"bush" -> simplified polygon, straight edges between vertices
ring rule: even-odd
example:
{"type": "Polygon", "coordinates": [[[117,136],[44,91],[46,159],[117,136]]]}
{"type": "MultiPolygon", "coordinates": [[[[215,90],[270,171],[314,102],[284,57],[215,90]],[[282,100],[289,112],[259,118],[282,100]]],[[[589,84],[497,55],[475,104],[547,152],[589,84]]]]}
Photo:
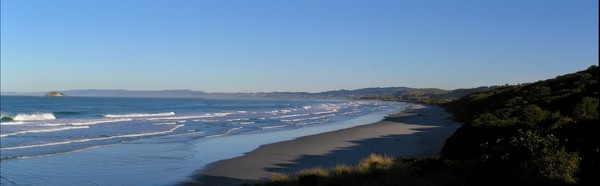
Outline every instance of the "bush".
{"type": "Polygon", "coordinates": [[[541,135],[534,131],[529,131],[519,130],[517,135],[512,137],[499,139],[492,143],[487,143],[482,145],[484,152],[482,156],[483,165],[493,173],[493,169],[507,170],[511,170],[512,173],[500,173],[513,178],[514,183],[536,183],[561,184],[576,183],[575,174],[579,167],[580,158],[577,153],[571,152],[567,152],[560,144],[558,138],[553,135],[541,135]]]}
{"type": "Polygon", "coordinates": [[[575,107],[573,110],[575,118],[577,119],[584,120],[590,120],[597,119],[599,118],[599,114],[598,110],[599,106],[599,102],[598,98],[584,97],[575,107]]]}
{"type": "Polygon", "coordinates": [[[526,163],[523,164],[527,166],[520,170],[532,171],[531,174],[535,181],[535,183],[564,184],[573,184],[578,182],[575,178],[575,174],[579,169],[580,158],[578,153],[572,153],[566,152],[564,148],[563,148],[558,151],[554,153],[548,153],[525,162],[526,163]]]}

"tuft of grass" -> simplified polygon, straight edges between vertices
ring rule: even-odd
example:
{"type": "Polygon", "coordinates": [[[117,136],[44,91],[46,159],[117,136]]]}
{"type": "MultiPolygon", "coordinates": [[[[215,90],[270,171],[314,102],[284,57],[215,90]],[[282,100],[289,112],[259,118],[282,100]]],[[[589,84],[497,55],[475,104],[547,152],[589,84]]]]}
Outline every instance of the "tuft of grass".
{"type": "Polygon", "coordinates": [[[345,165],[338,165],[334,167],[329,171],[329,174],[332,176],[343,176],[348,175],[353,171],[352,168],[352,167],[345,165]]]}
{"type": "Polygon", "coordinates": [[[296,176],[297,176],[298,183],[301,185],[321,185],[328,177],[329,179],[329,174],[327,170],[323,169],[324,168],[316,167],[318,168],[304,169],[299,171],[296,176]]]}
{"type": "Polygon", "coordinates": [[[292,181],[288,175],[286,174],[279,173],[275,173],[270,176],[270,181],[273,182],[287,182],[292,181]]]}
{"type": "Polygon", "coordinates": [[[314,167],[316,168],[304,169],[300,170],[297,174],[297,177],[313,176],[322,177],[328,177],[329,175],[328,171],[323,168],[318,167],[314,167]]]}
{"type": "Polygon", "coordinates": [[[394,166],[394,161],[391,157],[383,155],[371,154],[370,155],[359,162],[356,166],[357,171],[360,172],[366,172],[379,169],[388,169],[394,166]]]}
{"type": "MultiPolygon", "coordinates": [[[[300,170],[294,174],[273,174],[269,182],[265,183],[266,186],[293,186],[314,185],[318,186],[331,185],[357,186],[372,185],[403,185],[426,186],[434,186],[445,185],[450,186],[467,184],[460,175],[455,171],[463,171],[461,167],[455,168],[451,168],[452,162],[443,160],[438,157],[419,158],[411,159],[393,159],[390,157],[382,155],[371,154],[354,166],[342,165],[338,165],[329,169],[319,168],[320,167],[300,170]]],[[[473,168],[465,167],[470,170],[473,168]]],[[[471,172],[464,172],[466,174],[471,172]]]]}

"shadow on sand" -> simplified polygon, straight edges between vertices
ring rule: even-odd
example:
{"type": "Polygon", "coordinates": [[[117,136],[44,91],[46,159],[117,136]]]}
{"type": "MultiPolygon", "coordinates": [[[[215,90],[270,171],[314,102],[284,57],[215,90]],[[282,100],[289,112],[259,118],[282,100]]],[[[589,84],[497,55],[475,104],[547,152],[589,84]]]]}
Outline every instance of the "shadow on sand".
{"type": "MultiPolygon", "coordinates": [[[[314,167],[321,167],[328,168],[343,164],[348,165],[354,165],[372,153],[396,157],[432,156],[439,154],[444,142],[460,125],[450,119],[448,114],[438,114],[443,113],[435,110],[442,108],[429,106],[421,109],[408,111],[403,113],[386,117],[383,121],[388,121],[405,124],[425,126],[431,126],[426,128],[413,129],[414,133],[410,134],[388,135],[365,139],[361,140],[351,141],[354,145],[349,147],[337,148],[323,155],[303,155],[296,159],[290,163],[281,163],[268,166],[264,171],[275,173],[293,173],[302,169],[314,167]],[[398,143],[393,148],[389,148],[389,143],[398,143]]],[[[246,184],[253,185],[264,180],[242,180],[233,178],[204,175],[199,171],[197,175],[181,185],[237,185],[246,184]]]]}

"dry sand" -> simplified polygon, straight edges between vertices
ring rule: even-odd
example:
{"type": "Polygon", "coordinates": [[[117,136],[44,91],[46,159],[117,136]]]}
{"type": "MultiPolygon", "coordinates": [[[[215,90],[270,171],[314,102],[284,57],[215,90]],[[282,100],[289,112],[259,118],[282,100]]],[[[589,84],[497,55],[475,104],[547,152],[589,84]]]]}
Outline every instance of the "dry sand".
{"type": "Polygon", "coordinates": [[[199,171],[195,177],[183,184],[186,185],[231,185],[266,180],[272,173],[292,173],[300,169],[315,167],[332,167],[340,164],[353,165],[371,153],[386,155],[394,157],[408,157],[438,155],[445,141],[461,124],[450,120],[450,115],[441,108],[434,106],[418,104],[411,104],[406,110],[398,114],[388,116],[383,120],[372,124],[302,137],[293,140],[264,145],[240,157],[219,161],[209,165],[204,169],[199,171]]]}

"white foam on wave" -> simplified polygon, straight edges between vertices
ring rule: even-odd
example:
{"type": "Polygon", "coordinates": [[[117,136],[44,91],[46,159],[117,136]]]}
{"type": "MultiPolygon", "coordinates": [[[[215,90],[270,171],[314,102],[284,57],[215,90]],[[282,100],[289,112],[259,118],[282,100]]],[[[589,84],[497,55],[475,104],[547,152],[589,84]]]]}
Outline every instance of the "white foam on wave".
{"type": "Polygon", "coordinates": [[[338,112],[338,110],[336,109],[332,110],[331,110],[320,112],[318,112],[312,113],[316,115],[326,114],[338,112]]]}
{"type": "Polygon", "coordinates": [[[204,137],[206,138],[210,138],[223,136],[227,135],[232,132],[236,130],[242,129],[242,127],[238,127],[236,128],[232,128],[224,132],[225,133],[217,134],[204,137]]]}
{"type": "Polygon", "coordinates": [[[337,114],[331,114],[329,115],[325,115],[316,117],[308,118],[308,120],[314,120],[326,118],[332,117],[336,115],[337,114]]]}
{"type": "Polygon", "coordinates": [[[68,130],[78,129],[82,129],[89,128],[88,126],[76,126],[72,127],[67,127],[48,129],[29,130],[24,131],[14,132],[15,133],[0,134],[0,138],[3,137],[12,136],[21,134],[32,133],[39,133],[54,132],[68,130]]]}
{"type": "Polygon", "coordinates": [[[315,117],[307,118],[291,119],[285,119],[280,121],[284,122],[288,122],[288,123],[292,122],[296,122],[308,120],[316,120],[326,118],[332,117],[336,115],[337,114],[332,114],[328,115],[323,115],[315,117]]]}
{"type": "Polygon", "coordinates": [[[240,121],[247,121],[251,119],[249,118],[234,118],[236,119],[231,119],[223,120],[227,122],[240,121]]]}
{"type": "Polygon", "coordinates": [[[308,120],[311,118],[302,118],[298,119],[290,119],[280,120],[283,122],[296,122],[301,121],[308,120]]]}
{"type": "Polygon", "coordinates": [[[303,106],[302,108],[306,110],[311,109],[313,107],[311,106],[303,106]]]}
{"type": "Polygon", "coordinates": [[[15,121],[28,121],[45,120],[53,120],[57,118],[51,113],[40,113],[38,114],[18,114],[12,119],[15,121]]]}
{"type": "Polygon", "coordinates": [[[289,125],[278,125],[274,126],[271,126],[259,127],[260,130],[268,129],[275,128],[287,127],[289,125]]]}
{"type": "Polygon", "coordinates": [[[22,125],[29,124],[29,122],[19,121],[10,121],[8,122],[0,122],[0,126],[4,126],[17,125],[22,125]]]}
{"type": "Polygon", "coordinates": [[[297,109],[284,109],[280,110],[275,110],[264,112],[266,113],[274,115],[278,115],[279,113],[283,114],[288,113],[295,111],[297,111],[297,109]]]}
{"type": "Polygon", "coordinates": [[[176,122],[166,122],[162,123],[157,123],[154,125],[174,125],[178,123],[176,122]]]}
{"type": "Polygon", "coordinates": [[[354,110],[353,111],[342,113],[342,115],[354,115],[360,111],[354,110]]]}
{"type": "Polygon", "coordinates": [[[149,118],[146,120],[181,120],[194,119],[205,118],[222,117],[227,116],[232,114],[234,113],[225,112],[227,113],[209,113],[201,115],[184,116],[170,117],[149,118]]]}
{"type": "Polygon", "coordinates": [[[48,126],[70,126],[68,125],[75,126],[92,125],[108,123],[121,122],[132,121],[132,119],[128,118],[122,118],[120,119],[101,120],[95,120],[78,122],[70,123],[55,123],[41,124],[39,125],[48,126]]]}
{"type": "Polygon", "coordinates": [[[294,114],[292,115],[285,115],[273,117],[271,117],[271,119],[275,119],[288,118],[292,117],[307,116],[311,114],[294,114]]]}
{"type": "Polygon", "coordinates": [[[104,117],[109,118],[128,118],[147,117],[152,117],[169,116],[173,116],[176,114],[173,112],[168,112],[164,113],[155,113],[151,114],[147,113],[126,114],[119,115],[117,114],[110,114],[104,115],[104,117]]]}
{"type": "Polygon", "coordinates": [[[201,119],[197,119],[195,120],[191,120],[194,122],[208,122],[209,123],[218,122],[221,120],[215,120],[201,119]]]}
{"type": "Polygon", "coordinates": [[[183,125],[178,125],[171,129],[166,131],[148,133],[134,134],[121,135],[106,137],[92,138],[75,140],[59,142],[55,142],[51,143],[41,144],[22,146],[12,147],[0,148],[0,150],[12,150],[23,149],[39,147],[52,146],[67,144],[76,143],[87,142],[92,141],[105,140],[119,138],[141,137],[146,136],[163,134],[170,133],[181,127],[186,126],[182,124],[183,125]]]}

